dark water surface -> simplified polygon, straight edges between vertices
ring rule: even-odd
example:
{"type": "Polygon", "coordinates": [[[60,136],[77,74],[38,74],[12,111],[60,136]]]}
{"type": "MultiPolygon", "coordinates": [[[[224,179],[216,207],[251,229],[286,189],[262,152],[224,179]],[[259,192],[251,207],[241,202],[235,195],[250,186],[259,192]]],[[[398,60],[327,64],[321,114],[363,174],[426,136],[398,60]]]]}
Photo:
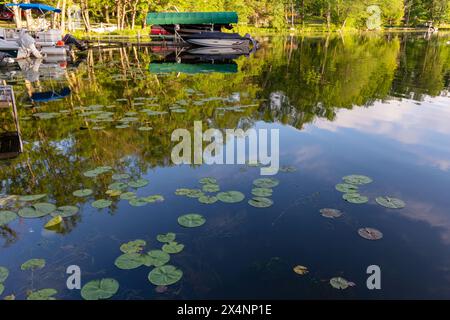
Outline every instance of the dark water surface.
{"type": "MultiPolygon", "coordinates": [[[[154,74],[149,68],[160,60],[147,47],[90,51],[78,66],[47,68],[41,66],[38,81],[32,71],[2,70],[0,76],[15,87],[24,151],[18,158],[0,162],[0,193],[3,199],[8,195],[47,194],[46,203],[79,206],[80,213],[65,219],[57,231],[45,230],[44,225],[52,216],[34,219],[18,218],[0,228],[0,265],[10,270],[2,297],[13,294],[19,299],[25,299],[28,291],[54,287],[60,299],[80,299],[80,292],[66,289],[66,268],[70,265],[80,265],[83,285],[91,280],[108,277],[116,279],[120,284],[117,299],[304,298],[450,298],[450,53],[449,36],[442,34],[427,40],[423,35],[403,35],[285,38],[262,38],[262,48],[254,55],[223,64],[213,73],[197,73],[208,68],[168,66],[181,73],[154,74]],[[171,132],[179,127],[191,130],[199,119],[205,128],[233,129],[264,128],[280,130],[280,164],[297,168],[295,172],[281,172],[275,177],[281,182],[273,191],[274,206],[264,209],[255,208],[246,203],[251,197],[252,181],[259,177],[259,168],[242,165],[223,165],[175,166],[171,161],[171,132]],[[122,243],[137,239],[147,241],[146,250],[162,248],[155,236],[172,231],[186,248],[169,262],[183,271],[184,277],[164,293],[157,293],[147,278],[150,268],[145,266],[132,270],[120,270],[113,265],[122,243]],[[105,195],[112,181],[110,172],[91,179],[82,173],[100,166],[111,166],[114,173],[129,173],[133,179],[144,178],[151,182],[136,191],[139,196],[162,195],[166,201],[133,208],[127,201],[105,195]],[[176,188],[197,188],[202,177],[216,177],[222,191],[237,190],[245,193],[246,199],[239,203],[200,204],[196,199],[174,195],[176,188]],[[375,180],[360,190],[371,200],[366,204],[350,204],[333,187],[349,174],[364,174],[375,180]],[[366,267],[379,265],[382,273],[382,290],[372,292],[366,288],[366,267]],[[178,226],[177,217],[189,213],[200,213],[208,220],[202,227],[189,229],[178,226]],[[389,195],[404,200],[407,207],[398,211],[377,205],[375,197],[389,195]],[[34,101],[29,98],[34,92],[60,91],[70,88],[70,94],[58,100],[34,101]],[[362,227],[373,227],[383,232],[383,239],[373,242],[361,238],[356,231],[362,227]],[[33,272],[20,270],[21,264],[32,258],[45,258],[47,266],[33,272]],[[328,281],[339,275],[357,285],[342,291],[332,288],[328,281]],[[318,211],[323,208],[335,208],[344,212],[343,216],[335,220],[322,217],[318,211]],[[90,203],[101,198],[114,200],[111,208],[95,209],[90,203]],[[72,191],[90,187],[95,193],[87,198],[73,197],[72,191]],[[95,122],[99,110],[111,113],[112,122],[95,122]],[[129,122],[129,128],[116,128],[119,119],[128,116],[139,118],[129,122]],[[297,265],[307,266],[310,273],[302,277],[291,270],[297,265]],[[143,113],[142,109],[167,112],[161,114],[143,113]],[[138,131],[141,126],[153,127],[151,131],[138,131]]],[[[2,208],[17,212],[23,203],[2,201],[2,208]]],[[[13,123],[2,110],[2,131],[10,128],[13,123]]]]}

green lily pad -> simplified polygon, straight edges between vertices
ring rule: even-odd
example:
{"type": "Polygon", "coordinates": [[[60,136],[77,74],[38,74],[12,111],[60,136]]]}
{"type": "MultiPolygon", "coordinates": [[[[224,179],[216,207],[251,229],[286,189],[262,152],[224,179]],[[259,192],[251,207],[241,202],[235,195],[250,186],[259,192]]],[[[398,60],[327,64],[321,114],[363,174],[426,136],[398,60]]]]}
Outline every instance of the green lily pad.
{"type": "Polygon", "coordinates": [[[120,190],[107,190],[105,193],[111,197],[117,197],[121,195],[122,193],[122,191],[120,190]]]}
{"type": "Polygon", "coordinates": [[[137,195],[133,192],[125,192],[120,195],[120,199],[125,200],[131,200],[137,198],[137,195]]]}
{"type": "Polygon", "coordinates": [[[292,173],[297,171],[297,168],[293,166],[283,166],[281,167],[280,167],[279,171],[281,172],[288,173],[292,173]]]}
{"type": "Polygon", "coordinates": [[[200,203],[207,204],[213,204],[217,202],[218,200],[218,198],[214,196],[208,196],[204,195],[204,196],[199,197],[198,200],[200,203]]]}
{"type": "Polygon", "coordinates": [[[19,210],[18,215],[24,218],[36,218],[43,217],[51,213],[56,210],[56,206],[52,204],[48,203],[38,203],[28,207],[26,207],[19,210]]]}
{"type": "Polygon", "coordinates": [[[86,177],[91,177],[89,178],[97,177],[100,173],[98,171],[94,170],[89,170],[85,172],[82,174],[86,177]]]}
{"type": "Polygon", "coordinates": [[[124,253],[136,253],[141,252],[146,245],[146,241],[139,239],[125,243],[120,246],[120,250],[124,253]]]}
{"type": "Polygon", "coordinates": [[[405,208],[406,205],[404,201],[396,198],[388,197],[377,197],[376,200],[376,202],[382,206],[392,209],[400,209],[405,208]]]}
{"type": "Polygon", "coordinates": [[[152,127],[142,126],[137,129],[140,131],[150,131],[154,129],[152,127]]]}
{"type": "Polygon", "coordinates": [[[141,198],[134,198],[130,200],[129,199],[129,203],[131,206],[140,207],[144,206],[148,204],[148,202],[141,198]]]}
{"type": "Polygon", "coordinates": [[[368,202],[369,201],[368,197],[360,195],[361,194],[355,193],[347,193],[343,195],[343,199],[351,203],[356,204],[363,204],[368,202]]]}
{"type": "Polygon", "coordinates": [[[350,285],[350,283],[345,279],[341,277],[335,277],[329,280],[331,281],[329,282],[332,287],[339,290],[343,290],[347,289],[350,285]]]}
{"type": "Polygon", "coordinates": [[[221,201],[227,203],[237,203],[242,201],[245,199],[245,195],[242,193],[238,191],[230,191],[226,192],[222,192],[217,194],[217,198],[221,201]]]}
{"type": "Polygon", "coordinates": [[[277,179],[271,178],[260,178],[255,180],[254,180],[253,184],[257,187],[262,188],[271,188],[275,187],[279,185],[279,181],[277,179]]]}
{"type": "Polygon", "coordinates": [[[157,241],[164,243],[168,243],[173,242],[176,238],[176,234],[174,233],[166,233],[168,234],[163,234],[157,235],[157,241]]]}
{"type": "Polygon", "coordinates": [[[176,254],[180,252],[184,249],[184,245],[182,244],[180,244],[174,241],[167,243],[162,247],[162,249],[163,251],[170,254],[176,254]]]}
{"type": "Polygon", "coordinates": [[[125,180],[130,178],[130,175],[128,174],[114,174],[113,176],[112,174],[112,179],[115,180],[125,180]]]}
{"type": "Polygon", "coordinates": [[[114,190],[123,191],[127,189],[128,188],[128,184],[126,183],[120,182],[117,182],[110,184],[108,187],[109,190],[114,190]]]}
{"type": "Polygon", "coordinates": [[[0,283],[4,283],[5,282],[9,275],[9,270],[6,268],[2,266],[0,266],[0,283]]]}
{"type": "Polygon", "coordinates": [[[116,125],[115,128],[120,129],[125,129],[131,127],[127,124],[123,124],[121,125],[116,125]]]}
{"type": "Polygon", "coordinates": [[[184,188],[180,188],[175,191],[175,194],[179,196],[186,196],[190,193],[191,189],[184,188]]]}
{"type": "Polygon", "coordinates": [[[164,265],[170,261],[170,255],[167,253],[161,250],[152,250],[143,256],[144,258],[144,264],[149,267],[153,266],[155,267],[159,267],[164,265]]]}
{"type": "Polygon", "coordinates": [[[202,188],[203,193],[204,192],[211,193],[219,192],[220,190],[220,186],[216,184],[204,184],[202,188]]]}
{"type": "Polygon", "coordinates": [[[197,189],[190,189],[190,190],[186,195],[187,197],[192,198],[198,198],[202,196],[204,196],[204,194],[201,190],[197,189]]]}
{"type": "Polygon", "coordinates": [[[145,201],[149,203],[162,202],[164,201],[164,197],[161,195],[152,195],[147,197],[141,198],[145,201]]]}
{"type": "Polygon", "coordinates": [[[18,217],[16,213],[11,211],[3,210],[1,211],[0,212],[0,226],[6,225],[11,222],[15,220],[18,217]]]}
{"type": "Polygon", "coordinates": [[[145,261],[145,257],[142,255],[138,253],[125,253],[117,258],[114,263],[117,268],[124,270],[128,270],[135,269],[144,265],[145,261]]]}
{"type": "Polygon", "coordinates": [[[379,240],[383,238],[383,236],[382,232],[376,229],[372,228],[367,228],[367,227],[365,228],[361,228],[358,230],[358,234],[365,239],[370,240],[379,240]]]}
{"type": "Polygon", "coordinates": [[[207,178],[203,178],[199,180],[200,184],[217,184],[217,180],[215,178],[209,177],[205,177],[207,178]]]}
{"type": "Polygon", "coordinates": [[[89,189],[79,189],[81,190],[77,190],[73,192],[73,195],[76,197],[85,197],[89,196],[93,194],[93,190],[89,189]]]}
{"type": "Polygon", "coordinates": [[[349,184],[344,184],[340,183],[342,184],[337,184],[334,188],[340,192],[347,193],[358,193],[359,191],[359,190],[358,186],[349,184]]]}
{"type": "Polygon", "coordinates": [[[268,197],[272,196],[273,192],[273,190],[269,188],[253,188],[252,190],[252,194],[257,197],[268,197]]]}
{"type": "Polygon", "coordinates": [[[343,179],[346,183],[356,185],[362,185],[370,183],[374,181],[369,177],[361,175],[351,175],[343,177],[343,179]]]}
{"type": "Polygon", "coordinates": [[[333,219],[341,217],[343,213],[339,210],[337,209],[325,208],[320,210],[321,215],[324,217],[333,219]]]}
{"type": "Polygon", "coordinates": [[[44,289],[32,292],[28,295],[27,300],[55,300],[55,298],[53,296],[57,294],[57,290],[49,288],[45,289],[44,289]]]}
{"type": "Polygon", "coordinates": [[[86,300],[95,300],[108,299],[112,297],[112,296],[116,294],[119,288],[119,283],[114,279],[108,278],[103,279],[91,281],[84,285],[81,291],[81,296],[86,300]]]}
{"type": "Polygon", "coordinates": [[[26,202],[30,202],[42,199],[46,197],[48,195],[46,194],[37,194],[35,195],[27,195],[21,196],[17,199],[20,201],[26,202]]]}
{"type": "Polygon", "coordinates": [[[112,201],[104,199],[100,199],[95,201],[91,204],[93,208],[102,209],[111,206],[112,202],[112,201]]]}
{"type": "Polygon", "coordinates": [[[271,199],[263,197],[255,197],[248,201],[248,203],[252,206],[258,208],[267,208],[272,206],[273,205],[273,201],[271,199]]]}
{"type": "Polygon", "coordinates": [[[149,184],[149,181],[145,179],[137,179],[139,180],[129,182],[128,185],[129,187],[136,188],[140,188],[144,187],[149,184]]]}
{"type": "Polygon", "coordinates": [[[178,218],[178,222],[181,226],[189,228],[198,227],[199,227],[206,223],[206,219],[201,215],[197,214],[188,214],[186,215],[181,216],[178,218]]]}
{"type": "Polygon", "coordinates": [[[1,282],[0,285],[0,295],[2,295],[4,291],[5,288],[3,284],[1,282]]]}
{"type": "Polygon", "coordinates": [[[171,265],[167,265],[165,266],[159,267],[154,269],[149,273],[148,278],[151,283],[157,286],[166,286],[174,284],[179,281],[182,277],[183,276],[183,272],[175,267],[171,265]]]}
{"type": "Polygon", "coordinates": [[[21,270],[25,271],[30,270],[35,270],[44,268],[46,263],[44,259],[30,259],[21,265],[21,270]]]}
{"type": "Polygon", "coordinates": [[[58,215],[64,218],[70,217],[75,215],[79,212],[79,208],[75,206],[60,206],[62,207],[58,207],[56,211],[53,213],[52,214],[53,216],[58,215]]]}

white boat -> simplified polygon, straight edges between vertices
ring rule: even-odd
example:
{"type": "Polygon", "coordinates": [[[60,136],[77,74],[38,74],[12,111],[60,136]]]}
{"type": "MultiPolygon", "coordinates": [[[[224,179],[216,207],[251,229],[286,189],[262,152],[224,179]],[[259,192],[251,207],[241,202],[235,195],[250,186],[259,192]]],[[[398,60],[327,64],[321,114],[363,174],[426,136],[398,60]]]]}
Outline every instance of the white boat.
{"type": "Polygon", "coordinates": [[[247,47],[247,49],[250,45],[250,40],[246,39],[224,39],[212,38],[208,39],[204,38],[196,38],[194,39],[187,39],[186,42],[187,42],[194,45],[207,47],[222,48],[232,48],[247,47]]]}

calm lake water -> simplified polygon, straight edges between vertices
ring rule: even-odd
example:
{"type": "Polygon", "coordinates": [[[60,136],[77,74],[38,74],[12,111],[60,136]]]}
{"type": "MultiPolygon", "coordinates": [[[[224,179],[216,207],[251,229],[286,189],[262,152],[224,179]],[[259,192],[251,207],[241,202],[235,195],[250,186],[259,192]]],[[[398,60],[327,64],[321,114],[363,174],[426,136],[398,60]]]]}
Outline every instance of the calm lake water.
{"type": "MultiPolygon", "coordinates": [[[[25,219],[19,217],[0,227],[0,264],[10,271],[0,298],[13,294],[19,299],[25,299],[30,291],[54,287],[57,299],[81,299],[80,291],[66,289],[66,267],[77,264],[81,269],[83,285],[94,279],[115,278],[121,285],[113,299],[195,299],[232,298],[309,299],[450,298],[450,53],[449,36],[443,34],[427,39],[420,33],[362,36],[286,38],[261,38],[262,48],[255,54],[217,62],[213,65],[182,54],[180,65],[172,55],[162,58],[147,48],[127,48],[89,51],[78,65],[65,68],[42,66],[37,74],[33,70],[1,69],[0,77],[15,88],[24,151],[18,158],[0,161],[2,209],[17,212],[28,204],[17,200],[4,201],[7,195],[47,194],[46,198],[35,201],[80,207],[78,213],[65,219],[55,231],[43,228],[52,217],[25,219]],[[171,133],[178,128],[193,129],[194,121],[202,121],[204,129],[266,128],[280,130],[280,165],[295,168],[295,172],[281,172],[275,177],[281,183],[273,189],[273,206],[264,209],[249,206],[253,180],[259,178],[259,168],[246,165],[174,165],[171,161],[171,133]],[[176,233],[177,241],[185,245],[181,253],[171,255],[169,263],[184,271],[182,279],[161,292],[148,280],[149,266],[123,271],[114,265],[122,244],[139,238],[147,242],[144,252],[162,248],[155,236],[168,232],[176,233]],[[201,204],[196,198],[174,195],[177,188],[200,188],[199,179],[214,176],[222,191],[236,190],[245,194],[246,199],[238,203],[201,204]],[[136,208],[118,197],[105,194],[115,173],[127,173],[132,177],[127,180],[147,179],[149,184],[141,188],[126,188],[141,197],[158,194],[165,200],[136,208]],[[334,186],[350,173],[370,176],[374,182],[359,188],[369,203],[353,204],[345,201],[334,186]],[[371,265],[380,265],[382,290],[369,291],[366,286],[366,268],[371,265]],[[184,228],[177,223],[177,217],[196,212],[206,217],[206,224],[197,228],[184,228]],[[402,199],[407,205],[402,209],[388,209],[374,202],[379,195],[402,199]],[[370,241],[358,236],[358,228],[374,227],[383,233],[382,240],[370,241]],[[46,259],[46,267],[33,271],[21,271],[21,264],[32,258],[46,259]],[[336,290],[328,283],[332,277],[342,277],[356,284],[345,290],[336,290]],[[321,208],[334,208],[343,211],[341,218],[329,219],[320,215],[321,208]],[[84,173],[100,166],[111,166],[113,171],[87,178],[84,173]],[[93,208],[92,203],[98,199],[112,200],[112,206],[102,209],[93,208]],[[92,188],[93,195],[82,198],[73,196],[74,190],[92,188]],[[292,270],[297,265],[307,266],[309,273],[301,277],[292,270]],[[54,91],[53,96],[35,94],[54,91]],[[152,127],[148,132],[139,127],[152,127]]],[[[11,130],[13,122],[2,109],[2,130],[11,130]]]]}

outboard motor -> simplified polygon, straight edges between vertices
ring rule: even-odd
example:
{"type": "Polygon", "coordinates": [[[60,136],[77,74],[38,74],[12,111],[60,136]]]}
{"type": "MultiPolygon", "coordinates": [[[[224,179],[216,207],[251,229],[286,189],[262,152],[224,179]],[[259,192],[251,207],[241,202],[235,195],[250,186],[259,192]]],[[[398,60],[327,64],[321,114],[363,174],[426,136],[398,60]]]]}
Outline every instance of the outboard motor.
{"type": "Polygon", "coordinates": [[[83,51],[87,50],[87,45],[83,42],[76,39],[76,38],[69,34],[66,34],[63,39],[64,43],[68,45],[74,45],[78,50],[83,51]]]}

